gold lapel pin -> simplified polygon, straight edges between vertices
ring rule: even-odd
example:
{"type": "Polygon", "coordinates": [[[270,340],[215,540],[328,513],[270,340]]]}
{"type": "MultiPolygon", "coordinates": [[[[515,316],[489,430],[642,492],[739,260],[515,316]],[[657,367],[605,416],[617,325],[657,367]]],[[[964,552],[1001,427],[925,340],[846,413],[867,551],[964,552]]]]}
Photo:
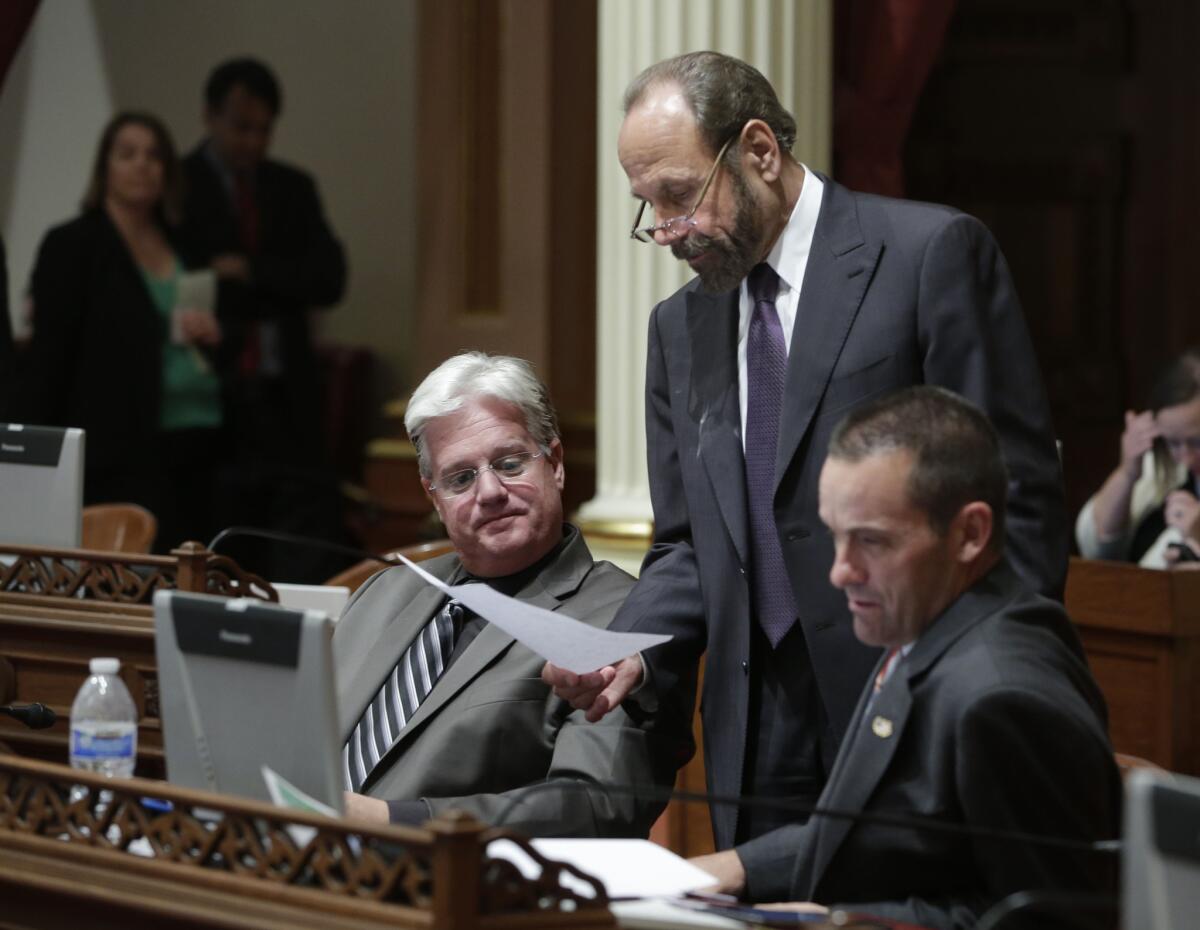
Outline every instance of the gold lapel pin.
{"type": "Polygon", "coordinates": [[[893,725],[891,720],[882,716],[874,716],[872,723],[872,731],[878,737],[884,739],[890,738],[893,733],[893,725]]]}

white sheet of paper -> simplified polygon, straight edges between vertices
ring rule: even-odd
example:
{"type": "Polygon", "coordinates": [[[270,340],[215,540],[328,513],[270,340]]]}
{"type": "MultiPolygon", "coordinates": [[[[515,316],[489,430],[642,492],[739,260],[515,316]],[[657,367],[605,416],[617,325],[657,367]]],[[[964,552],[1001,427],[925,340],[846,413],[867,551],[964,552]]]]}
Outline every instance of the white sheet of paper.
{"type": "MultiPolygon", "coordinates": [[[[535,850],[547,859],[570,863],[602,882],[610,898],[628,898],[658,896],[673,896],[716,884],[715,878],[662,846],[641,839],[575,839],[545,838],[530,841],[535,850]]],[[[539,865],[509,840],[497,840],[488,845],[488,855],[513,862],[526,878],[536,878],[540,872],[539,865]]],[[[590,886],[564,875],[564,882],[579,894],[590,895],[590,886]]]]}
{"type": "Polygon", "coordinates": [[[398,557],[425,580],[512,636],[528,648],[557,666],[579,674],[596,670],[671,639],[671,635],[615,632],[590,626],[567,616],[507,596],[484,584],[449,585],[439,580],[402,555],[398,557]]]}

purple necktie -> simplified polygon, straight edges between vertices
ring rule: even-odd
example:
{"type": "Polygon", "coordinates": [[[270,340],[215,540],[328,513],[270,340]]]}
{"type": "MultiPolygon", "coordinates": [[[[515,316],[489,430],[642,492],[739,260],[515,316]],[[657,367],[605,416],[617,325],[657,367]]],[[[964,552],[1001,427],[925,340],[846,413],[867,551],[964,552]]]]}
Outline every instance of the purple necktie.
{"type": "Polygon", "coordinates": [[[782,328],[775,304],[780,279],[769,265],[762,263],[751,270],[747,288],[754,304],[750,321],[747,343],[747,407],[745,437],[745,453],[753,566],[753,602],[759,621],[772,647],[776,647],[795,621],[796,607],[783,559],[773,508],[777,443],[787,364],[787,357],[782,328]]]}

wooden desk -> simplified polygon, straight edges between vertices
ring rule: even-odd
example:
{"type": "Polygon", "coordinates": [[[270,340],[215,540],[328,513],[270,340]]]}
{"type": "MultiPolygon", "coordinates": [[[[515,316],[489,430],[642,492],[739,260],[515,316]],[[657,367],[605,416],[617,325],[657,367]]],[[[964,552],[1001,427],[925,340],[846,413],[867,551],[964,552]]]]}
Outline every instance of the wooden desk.
{"type": "Polygon", "coordinates": [[[1200,776],[1200,665],[1200,571],[1156,571],[1131,565],[1072,558],[1069,570],[1065,602],[1069,615],[1079,629],[1091,668],[1108,702],[1111,735],[1115,751],[1142,757],[1174,771],[1200,776]]]}
{"type": "Polygon", "coordinates": [[[177,788],[142,779],[112,780],[54,765],[0,755],[0,922],[6,930],[77,928],[124,930],[135,927],[174,928],[436,928],[440,930],[515,930],[521,928],[585,930],[616,927],[600,883],[571,866],[545,860],[522,839],[504,831],[487,829],[465,814],[452,814],[417,828],[364,828],[348,821],[290,812],[261,803],[177,788]],[[499,837],[511,839],[544,868],[540,879],[526,880],[511,863],[487,857],[487,843],[499,837]],[[595,896],[581,897],[561,884],[566,873],[590,885],[595,896]],[[148,796],[172,802],[173,809],[165,813],[148,810],[140,801],[148,796]],[[88,792],[73,804],[66,801],[71,786],[83,785],[88,792]],[[290,829],[297,826],[313,831],[304,837],[290,829]],[[99,806],[101,790],[111,795],[99,806]]]}

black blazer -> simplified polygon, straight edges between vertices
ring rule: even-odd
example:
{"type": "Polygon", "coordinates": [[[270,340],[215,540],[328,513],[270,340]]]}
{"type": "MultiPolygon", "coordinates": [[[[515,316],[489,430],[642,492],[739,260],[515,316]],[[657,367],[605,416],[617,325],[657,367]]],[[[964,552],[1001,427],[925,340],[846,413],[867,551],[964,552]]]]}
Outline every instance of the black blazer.
{"type": "Polygon", "coordinates": [[[8,299],[8,284],[4,241],[0,237],[0,417],[4,417],[9,397],[8,393],[12,374],[13,354],[13,341],[8,299]]]}
{"type": "MultiPolygon", "coordinates": [[[[1037,363],[1008,268],[992,236],[980,222],[951,208],[858,194],[826,179],[792,337],[777,451],[775,515],[784,558],[829,726],[823,728],[817,708],[796,707],[809,725],[840,739],[877,653],[855,639],[844,597],[827,580],[834,552],[817,514],[817,481],[833,426],[856,404],[912,384],[933,383],[958,391],[985,409],[998,429],[1011,477],[1008,515],[1009,550],[1018,570],[1037,590],[1061,596],[1067,564],[1068,525],[1054,434],[1037,363]]],[[[645,654],[662,708],[692,701],[694,668],[703,652],[706,665],[702,710],[709,791],[732,795],[741,794],[750,698],[751,566],[736,357],[738,292],[708,295],[693,281],[656,307],[650,319],[646,384],[648,467],[656,533],[641,576],[612,628],[674,634],[674,640],[645,654]]],[[[714,806],[712,816],[718,849],[733,843],[737,811],[729,806],[714,806]]],[[[687,726],[691,711],[681,706],[674,723],[687,726]]],[[[834,745],[822,748],[829,759],[837,753],[834,745]]]]}
{"type": "MultiPolygon", "coordinates": [[[[265,160],[256,169],[255,190],[259,214],[259,249],[251,259],[251,282],[222,281],[219,286],[217,309],[224,335],[219,354],[224,370],[233,370],[243,350],[247,320],[271,321],[279,326],[282,374],[295,424],[317,425],[320,406],[318,370],[306,311],[338,303],[344,292],[347,274],[344,252],[326,221],[313,179],[306,173],[277,161],[265,160]]],[[[201,144],[184,159],[187,184],[181,239],[199,264],[208,265],[214,256],[225,253],[244,253],[234,209],[227,189],[201,144]]]]}
{"type": "Polygon", "coordinates": [[[129,250],[105,212],[97,208],[49,231],[41,243],[32,276],[33,337],[21,363],[20,383],[13,396],[13,419],[35,424],[83,427],[87,432],[87,469],[144,465],[157,454],[162,384],[162,351],[168,328],[157,310],[129,250]]]}
{"type": "MultiPolygon", "coordinates": [[[[923,634],[867,708],[871,688],[865,688],[819,806],[837,809],[926,817],[950,823],[1090,842],[1119,836],[1122,787],[1107,735],[1105,702],[1088,669],[1077,634],[1060,605],[1032,594],[1005,562],[957,599],[923,634]]],[[[934,928],[971,927],[989,907],[1016,891],[1040,889],[1114,895],[1117,863],[1111,854],[1068,851],[1032,843],[818,817],[803,826],[787,827],[751,842],[773,847],[776,858],[750,878],[748,892],[756,899],[808,900],[934,928]]],[[[1029,926],[1057,926],[1044,912],[1037,920],[1031,913],[1029,926]]]]}

